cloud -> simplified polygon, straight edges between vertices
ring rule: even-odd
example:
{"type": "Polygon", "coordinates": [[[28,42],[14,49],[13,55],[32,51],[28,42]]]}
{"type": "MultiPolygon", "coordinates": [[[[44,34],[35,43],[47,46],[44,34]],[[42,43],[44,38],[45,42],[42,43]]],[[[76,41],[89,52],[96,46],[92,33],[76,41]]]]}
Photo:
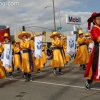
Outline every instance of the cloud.
{"type": "MultiPolygon", "coordinates": [[[[10,26],[11,32],[11,34],[13,34],[15,30],[20,30],[23,25],[27,26],[25,27],[33,26],[37,26],[44,27],[52,29],[54,28],[53,12],[53,8],[51,7],[49,7],[45,9],[43,8],[47,6],[52,6],[52,0],[13,0],[13,2],[17,2],[20,4],[13,6],[6,6],[4,7],[0,6],[0,19],[1,25],[6,25],[10,26]]],[[[55,7],[58,8],[60,8],[61,22],[62,28],[62,32],[65,32],[69,31],[69,30],[70,25],[67,25],[66,22],[66,14],[72,14],[80,16],[81,14],[82,19],[82,23],[81,27],[86,28],[87,26],[87,18],[92,14],[89,12],[81,12],[72,11],[72,8],[79,7],[82,5],[83,1],[79,0],[55,0],[55,7]]],[[[58,28],[59,24],[59,15],[58,17],[59,11],[56,9],[55,8],[56,21],[56,25],[58,28]]],[[[27,30],[42,31],[44,31],[44,29],[40,28],[33,27],[31,28],[27,28],[27,30]]],[[[4,2],[12,2],[12,0],[5,0],[4,2]]],[[[51,31],[47,29],[46,29],[46,31],[51,31]]],[[[70,29],[71,30],[72,30],[72,26],[70,29]]],[[[0,1],[1,2],[3,2],[3,1],[4,0],[0,1]]]]}

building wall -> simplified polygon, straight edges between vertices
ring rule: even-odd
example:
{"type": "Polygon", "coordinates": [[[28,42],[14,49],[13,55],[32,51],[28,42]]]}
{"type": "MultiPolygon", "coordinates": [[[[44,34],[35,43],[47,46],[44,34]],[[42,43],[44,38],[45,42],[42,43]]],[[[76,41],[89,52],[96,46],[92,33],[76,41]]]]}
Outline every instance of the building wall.
{"type": "MultiPolygon", "coordinates": [[[[53,40],[50,38],[50,34],[51,36],[52,32],[46,32],[46,36],[43,36],[43,42],[51,42],[53,40]]],[[[18,35],[22,32],[18,31],[15,31],[14,34],[14,39],[18,41],[22,41],[18,38],[18,35]]],[[[42,32],[36,32],[36,35],[42,34],[42,32]]],[[[28,31],[27,32],[31,34],[31,37],[32,35],[33,37],[32,32],[28,31]]]]}
{"type": "MultiPolygon", "coordinates": [[[[53,39],[49,37],[52,35],[52,32],[46,32],[46,36],[43,36],[43,42],[51,42],[52,40],[53,39]]],[[[18,37],[18,35],[22,32],[18,31],[15,31],[14,34],[14,40],[21,41],[18,37]]],[[[36,35],[42,34],[42,32],[36,32],[36,35]]],[[[30,36],[33,36],[31,31],[26,31],[32,35],[30,36]]],[[[66,36],[71,34],[64,33],[65,37],[66,36]]]]}

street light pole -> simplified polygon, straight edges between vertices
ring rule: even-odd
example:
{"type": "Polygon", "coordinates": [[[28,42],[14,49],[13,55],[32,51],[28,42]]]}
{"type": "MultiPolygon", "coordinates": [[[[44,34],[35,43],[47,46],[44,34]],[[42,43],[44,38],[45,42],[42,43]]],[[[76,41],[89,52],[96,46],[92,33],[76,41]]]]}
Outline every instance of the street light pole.
{"type": "MultiPolygon", "coordinates": [[[[59,22],[59,27],[61,27],[61,19],[60,12],[60,8],[57,8],[55,7],[53,8],[58,10],[58,14],[59,22]]],[[[44,9],[48,7],[54,7],[52,6],[48,6],[44,7],[44,9]]]]}
{"type": "Polygon", "coordinates": [[[52,0],[53,5],[53,9],[54,21],[54,30],[56,30],[56,26],[55,19],[55,9],[54,4],[54,0],[52,0]]]}
{"type": "Polygon", "coordinates": [[[59,16],[60,28],[61,26],[61,20],[60,11],[60,7],[59,10],[59,16]]]}

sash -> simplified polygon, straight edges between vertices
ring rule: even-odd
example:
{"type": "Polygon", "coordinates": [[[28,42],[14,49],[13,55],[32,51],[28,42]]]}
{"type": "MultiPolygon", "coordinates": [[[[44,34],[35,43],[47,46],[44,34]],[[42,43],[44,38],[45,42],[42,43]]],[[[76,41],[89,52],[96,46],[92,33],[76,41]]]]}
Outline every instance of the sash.
{"type": "MultiPolygon", "coordinates": [[[[91,79],[93,78],[96,71],[96,70],[97,65],[99,69],[100,65],[99,63],[100,63],[98,59],[99,59],[100,55],[99,57],[99,43],[98,42],[94,42],[95,47],[94,48],[94,53],[92,65],[92,71],[93,73],[91,79]]],[[[98,79],[99,74],[97,77],[98,79]]],[[[98,69],[98,71],[99,71],[99,70],[98,69]]]]}

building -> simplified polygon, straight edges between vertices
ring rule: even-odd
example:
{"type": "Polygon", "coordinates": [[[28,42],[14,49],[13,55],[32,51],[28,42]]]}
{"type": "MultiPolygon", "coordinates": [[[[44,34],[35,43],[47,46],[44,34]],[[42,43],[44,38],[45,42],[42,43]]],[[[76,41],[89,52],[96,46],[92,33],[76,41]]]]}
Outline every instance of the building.
{"type": "MultiPolygon", "coordinates": [[[[52,35],[52,32],[46,32],[46,33],[45,37],[43,34],[43,43],[45,43],[49,48],[51,46],[52,38],[49,37],[52,35]]],[[[15,31],[14,34],[14,40],[21,41],[18,37],[18,35],[22,32],[20,31],[15,31]]],[[[36,32],[35,31],[36,35],[39,35],[43,33],[41,32],[36,32]]],[[[33,35],[31,31],[30,31],[26,31],[31,34],[32,37],[33,35]]],[[[65,35],[64,33],[65,36],[70,35],[66,33],[65,35]]]]}

